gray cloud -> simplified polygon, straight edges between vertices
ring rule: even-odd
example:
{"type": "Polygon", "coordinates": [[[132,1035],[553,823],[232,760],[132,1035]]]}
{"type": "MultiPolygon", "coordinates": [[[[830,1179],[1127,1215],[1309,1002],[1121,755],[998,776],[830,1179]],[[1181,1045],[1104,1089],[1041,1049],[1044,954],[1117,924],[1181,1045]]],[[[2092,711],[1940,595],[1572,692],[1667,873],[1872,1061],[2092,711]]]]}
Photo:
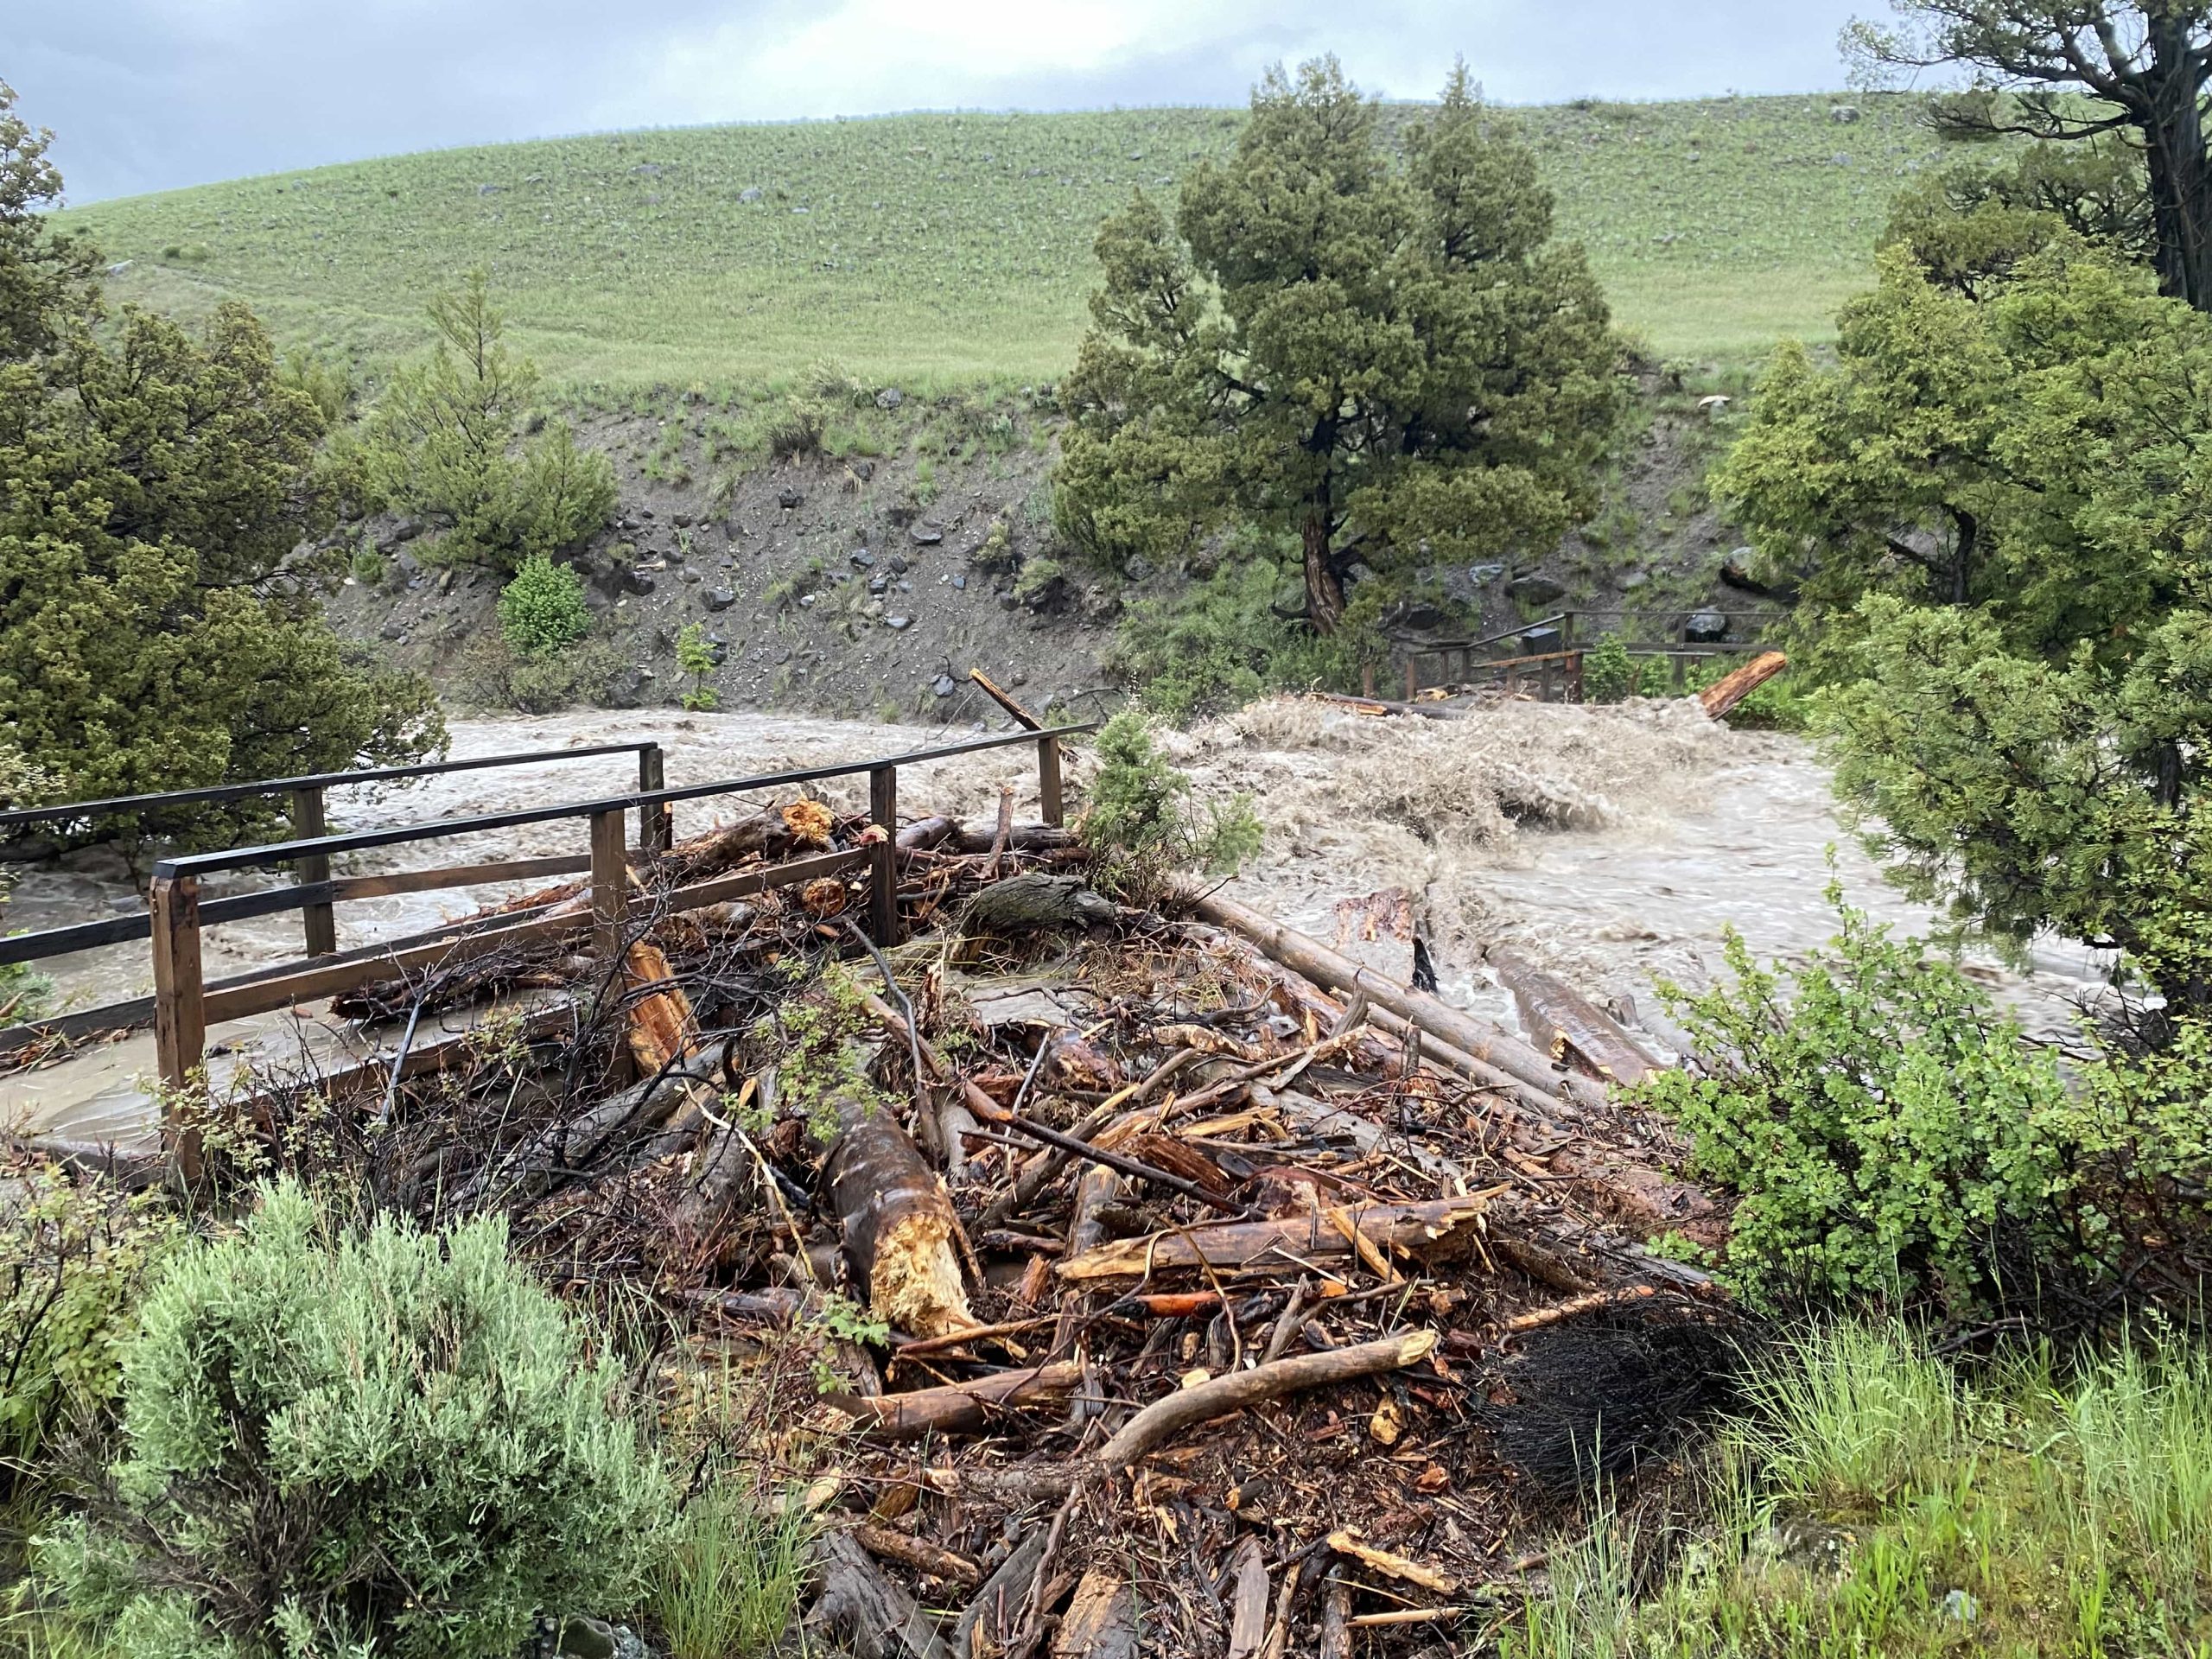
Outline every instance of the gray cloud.
{"type": "Polygon", "coordinates": [[[29,118],[58,130],[57,154],[76,201],[383,154],[607,128],[951,107],[1055,109],[1168,103],[1238,104],[1265,63],[1334,49],[1362,86],[1399,98],[1432,93],[1459,52],[1496,99],[1532,103],[1587,93],[1637,98],[1812,89],[1837,85],[1836,29],[1865,0],[1374,0],[1349,10],[1338,0],[1163,2],[912,0],[888,14],[859,0],[16,0],[0,61],[29,118]],[[941,28],[959,49],[926,65],[913,60],[913,35],[941,28]],[[887,15],[905,24],[905,37],[879,26],[887,15]]]}

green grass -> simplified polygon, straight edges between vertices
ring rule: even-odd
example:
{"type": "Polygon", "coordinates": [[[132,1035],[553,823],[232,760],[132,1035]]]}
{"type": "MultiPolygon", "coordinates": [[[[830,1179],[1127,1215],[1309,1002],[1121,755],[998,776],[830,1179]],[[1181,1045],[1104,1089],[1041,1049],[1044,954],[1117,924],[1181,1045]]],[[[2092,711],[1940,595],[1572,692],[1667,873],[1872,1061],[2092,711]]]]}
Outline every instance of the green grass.
{"type": "MultiPolygon", "coordinates": [[[[1199,159],[1228,153],[1243,117],[1232,110],[1160,109],[1052,115],[921,115],[844,122],[653,130],[416,154],[100,203],[61,216],[129,268],[112,283],[118,296],[193,315],[226,296],[249,301],[286,340],[346,354],[370,370],[426,342],[422,296],[479,263],[489,267],[519,340],[561,388],[717,387],[774,378],[828,357],[873,379],[924,385],[1053,378],[1071,363],[1096,275],[1090,247],[1098,222],[1140,186],[1167,194],[1199,159]]],[[[1538,109],[1516,112],[1559,197],[1562,231],[1586,244],[1624,324],[1669,356],[1742,354],[1788,333],[1825,338],[1836,302],[1866,282],[1870,245],[1900,179],[1943,154],[1906,99],[1864,99],[1858,125],[1833,124],[1827,96],[1538,109]]]]}
{"type": "Polygon", "coordinates": [[[671,1545],[658,1560],[650,1605],[673,1659],[734,1659],[774,1651],[799,1610],[812,1542],[810,1522],[798,1503],[788,1503],[780,1516],[768,1514],[729,1484],[702,1493],[686,1507],[671,1545]]]}
{"type": "Polygon", "coordinates": [[[1711,1523],[1693,1541],[1674,1540],[1671,1565],[1655,1580],[1634,1569],[1648,1540],[1617,1519],[1551,1554],[1551,1588],[1502,1633],[1507,1659],[1903,1659],[1955,1654],[2201,1659],[2212,1653],[2212,1362],[2187,1342],[2118,1351],[2073,1371],[2022,1359],[1974,1375],[1931,1357],[1906,1332],[1845,1325],[1789,1344],[1757,1377],[1749,1414],[1722,1438],[1711,1523]]]}

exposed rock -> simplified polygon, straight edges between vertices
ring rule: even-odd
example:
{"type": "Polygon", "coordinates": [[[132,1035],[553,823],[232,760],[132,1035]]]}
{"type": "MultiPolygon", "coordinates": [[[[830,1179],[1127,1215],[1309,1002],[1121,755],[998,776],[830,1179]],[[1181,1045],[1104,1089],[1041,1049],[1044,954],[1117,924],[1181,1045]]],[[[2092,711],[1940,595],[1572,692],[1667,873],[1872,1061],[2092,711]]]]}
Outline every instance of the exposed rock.
{"type": "Polygon", "coordinates": [[[1689,617],[1684,626],[1684,638],[1687,643],[1696,644],[1717,643],[1726,639],[1729,631],[1729,619],[1719,611],[1707,609],[1699,611],[1689,617]]]}
{"type": "Polygon", "coordinates": [[[1862,112],[1858,106],[1847,105],[1838,105],[1830,106],[1828,116],[1832,123],[1841,125],[1856,124],[1862,119],[1862,112]]]}
{"type": "Polygon", "coordinates": [[[950,583],[956,591],[964,591],[968,584],[968,579],[964,573],[953,575],[950,583]]]}
{"type": "Polygon", "coordinates": [[[904,400],[902,391],[896,387],[885,387],[876,393],[874,402],[879,410],[895,410],[902,406],[904,400]]]}
{"type": "Polygon", "coordinates": [[[706,607],[709,612],[719,613],[728,610],[736,602],[737,595],[734,590],[727,587],[717,587],[709,591],[705,598],[706,607]]]}
{"type": "Polygon", "coordinates": [[[559,1652],[569,1659],[616,1659],[618,1646],[613,1627],[595,1618],[572,1617],[563,1625],[559,1642],[559,1652]]]}
{"type": "Polygon", "coordinates": [[[407,629],[403,622],[395,617],[386,622],[379,631],[379,637],[387,642],[404,643],[408,638],[407,629]]]}
{"type": "Polygon", "coordinates": [[[855,569],[866,569],[873,568],[876,562],[874,555],[867,549],[863,548],[853,552],[849,557],[855,569]]]}
{"type": "Polygon", "coordinates": [[[902,614],[894,614],[886,618],[886,626],[893,632],[902,632],[912,626],[912,618],[902,614]]]}
{"type": "Polygon", "coordinates": [[[749,187],[739,193],[738,200],[743,204],[751,204],[763,200],[764,191],[758,187],[749,187]]]}
{"type": "Polygon", "coordinates": [[[803,492],[795,487],[787,486],[779,491],[778,499],[779,506],[787,510],[796,509],[802,505],[804,499],[803,492]]]}
{"type": "Polygon", "coordinates": [[[893,553],[886,561],[887,567],[893,575],[904,575],[909,569],[908,561],[901,555],[893,553]]]}
{"type": "Polygon", "coordinates": [[[1140,583],[1150,579],[1156,573],[1154,566],[1141,556],[1133,556],[1125,563],[1124,574],[1129,582],[1140,583]]]}
{"type": "Polygon", "coordinates": [[[1508,594],[1514,601],[1535,605],[1549,604],[1565,596],[1566,590],[1563,585],[1551,577],[1536,572],[1514,578],[1508,585],[1508,594]]]}
{"type": "Polygon", "coordinates": [[[957,683],[949,675],[939,674],[931,686],[934,696],[940,699],[950,697],[957,689],[957,683]]]}
{"type": "Polygon", "coordinates": [[[1497,582],[1505,575],[1507,568],[1503,563],[1487,563],[1470,566],[1467,574],[1469,582],[1478,588],[1486,588],[1497,582]]]}
{"type": "Polygon", "coordinates": [[[1563,634],[1559,627],[1548,626],[1529,629],[1519,637],[1524,653],[1529,655],[1541,655],[1559,651],[1563,645],[1563,634]]]}
{"type": "Polygon", "coordinates": [[[934,546],[943,543],[944,532],[936,526],[918,522],[910,528],[909,535],[914,543],[920,546],[934,546]]]}
{"type": "Polygon", "coordinates": [[[605,707],[616,709],[632,709],[642,706],[647,687],[647,678],[642,671],[633,666],[623,670],[611,679],[604,692],[605,707]]]}

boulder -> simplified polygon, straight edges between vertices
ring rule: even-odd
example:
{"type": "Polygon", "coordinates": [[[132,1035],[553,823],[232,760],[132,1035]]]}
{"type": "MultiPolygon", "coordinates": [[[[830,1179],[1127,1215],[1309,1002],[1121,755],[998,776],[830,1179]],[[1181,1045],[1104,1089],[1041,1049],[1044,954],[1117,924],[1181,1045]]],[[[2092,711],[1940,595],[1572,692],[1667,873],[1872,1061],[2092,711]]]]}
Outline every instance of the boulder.
{"type": "Polygon", "coordinates": [[[902,391],[895,386],[881,388],[875,395],[874,403],[880,410],[895,410],[902,406],[904,399],[902,391]]]}
{"type": "Polygon", "coordinates": [[[1508,586],[1508,594],[1516,601],[1535,605],[1550,604],[1565,596],[1566,589],[1560,582],[1540,573],[1531,573],[1513,578],[1508,586]]]}
{"type": "Polygon", "coordinates": [[[1542,655],[1560,651],[1563,645],[1563,633],[1557,626],[1546,626],[1529,629],[1519,636],[1522,653],[1528,655],[1542,655]]]}
{"type": "Polygon", "coordinates": [[[804,499],[803,493],[797,488],[787,486],[779,490],[778,499],[779,506],[786,510],[795,509],[801,505],[804,499]]]}
{"type": "Polygon", "coordinates": [[[1718,610],[1706,609],[1693,613],[1685,623],[1683,635],[1685,642],[1694,644],[1710,644],[1722,642],[1728,637],[1730,620],[1718,610]]]}
{"type": "Polygon", "coordinates": [[[893,614],[886,618],[886,625],[892,632],[902,632],[912,626],[912,618],[903,614],[893,614]]]}
{"type": "Polygon", "coordinates": [[[1471,565],[1468,568],[1467,579],[1476,588],[1488,588],[1499,581],[1505,575],[1507,568],[1504,564],[1497,563],[1487,563],[1471,565]]]}
{"type": "Polygon", "coordinates": [[[763,199],[764,192],[760,187],[749,187],[740,192],[738,199],[741,203],[748,205],[758,202],[763,199]]]}
{"type": "Polygon", "coordinates": [[[1830,107],[1828,116],[1833,124],[1841,125],[1856,124],[1862,119],[1862,112],[1858,106],[1848,105],[1836,105],[1830,107]]]}
{"type": "Polygon", "coordinates": [[[868,550],[863,548],[855,550],[849,556],[850,563],[857,569],[868,569],[873,568],[876,562],[874,555],[868,550]]]}
{"type": "Polygon", "coordinates": [[[910,537],[914,543],[919,546],[936,546],[944,541],[944,533],[941,529],[928,524],[916,523],[909,530],[910,537]]]}
{"type": "Polygon", "coordinates": [[[727,587],[717,587],[709,591],[705,598],[706,608],[712,613],[726,612],[736,602],[737,595],[734,590],[727,587]]]}
{"type": "Polygon", "coordinates": [[[939,674],[931,683],[931,690],[935,696],[940,699],[950,697],[958,688],[957,683],[948,674],[939,674]]]}
{"type": "Polygon", "coordinates": [[[616,709],[634,709],[643,705],[647,688],[647,677],[641,670],[634,666],[625,669],[612,678],[604,693],[605,707],[616,709]]]}

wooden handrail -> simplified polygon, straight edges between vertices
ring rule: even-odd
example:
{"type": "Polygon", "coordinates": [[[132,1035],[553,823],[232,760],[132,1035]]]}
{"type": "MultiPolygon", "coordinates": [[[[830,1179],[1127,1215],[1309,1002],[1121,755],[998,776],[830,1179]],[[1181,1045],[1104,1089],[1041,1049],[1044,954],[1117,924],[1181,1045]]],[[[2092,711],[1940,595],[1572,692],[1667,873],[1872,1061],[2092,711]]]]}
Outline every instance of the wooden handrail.
{"type": "MultiPolygon", "coordinates": [[[[865,846],[698,883],[661,896],[657,906],[678,911],[721,902],[740,893],[816,880],[864,866],[869,869],[869,931],[880,944],[898,942],[898,767],[1021,744],[1036,745],[1043,816],[1055,824],[1065,816],[1059,761],[1063,738],[1097,729],[1096,724],[1033,730],[862,760],[611,798],[162,859],[156,867],[149,923],[153,948],[157,1070],[169,1090],[184,1090],[204,1063],[207,1025],[331,995],[402,971],[479,957],[516,944],[588,930],[602,963],[620,959],[632,899],[625,822],[636,810],[639,855],[650,859],[672,844],[671,804],[867,772],[869,777],[871,833],[865,846]],[[407,948],[354,953],[210,990],[202,980],[201,929],[221,900],[202,906],[200,882],[213,874],[317,860],[324,871],[334,855],[575,818],[589,823],[588,855],[323,880],[288,890],[285,898],[312,914],[346,898],[494,880],[584,867],[589,872],[588,906],[448,934],[407,948]]],[[[164,1133],[188,1179],[199,1156],[188,1129],[165,1116],[164,1133]]]]}

